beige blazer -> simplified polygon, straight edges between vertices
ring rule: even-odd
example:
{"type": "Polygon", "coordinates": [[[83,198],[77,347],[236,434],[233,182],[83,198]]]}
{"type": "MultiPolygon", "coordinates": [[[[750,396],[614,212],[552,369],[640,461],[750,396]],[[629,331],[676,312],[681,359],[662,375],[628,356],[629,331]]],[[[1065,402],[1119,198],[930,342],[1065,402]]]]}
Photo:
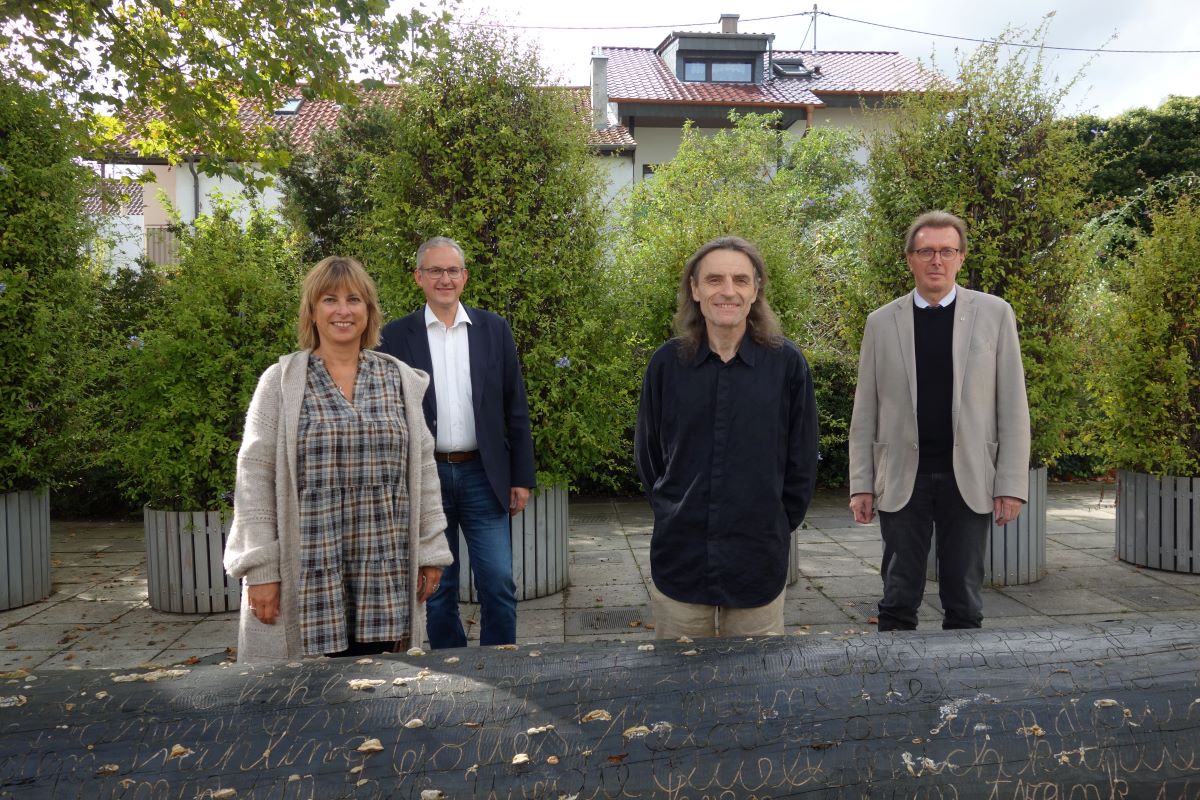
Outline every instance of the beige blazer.
{"type": "MultiPolygon", "coordinates": [[[[1008,303],[998,297],[958,287],[953,332],[953,470],[960,491],[967,505],[980,514],[993,511],[993,497],[1009,496],[1027,500],[1030,445],[1030,426],[1023,366],[1014,314],[1008,303]]],[[[876,510],[890,512],[901,510],[910,499],[918,468],[917,392],[914,344],[913,296],[911,292],[872,312],[867,321],[860,353],[857,388],[849,437],[850,494],[873,493],[876,510]]]]}

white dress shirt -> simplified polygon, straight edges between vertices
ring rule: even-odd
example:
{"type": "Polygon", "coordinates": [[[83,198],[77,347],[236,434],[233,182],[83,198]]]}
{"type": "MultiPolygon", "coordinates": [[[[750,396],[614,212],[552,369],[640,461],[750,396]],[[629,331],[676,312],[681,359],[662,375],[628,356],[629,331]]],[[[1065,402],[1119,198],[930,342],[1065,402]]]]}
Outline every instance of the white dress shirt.
{"type": "Polygon", "coordinates": [[[472,451],[478,449],[473,412],[468,327],[471,323],[463,305],[459,302],[453,325],[446,327],[427,304],[425,308],[425,319],[432,365],[437,413],[436,450],[440,452],[472,451]]]}
{"type": "MultiPolygon", "coordinates": [[[[951,290],[947,294],[937,305],[941,307],[947,306],[955,300],[957,292],[957,286],[953,284],[951,290]]],[[[914,303],[919,308],[927,308],[934,304],[929,303],[915,288],[913,294],[914,303]]]]}

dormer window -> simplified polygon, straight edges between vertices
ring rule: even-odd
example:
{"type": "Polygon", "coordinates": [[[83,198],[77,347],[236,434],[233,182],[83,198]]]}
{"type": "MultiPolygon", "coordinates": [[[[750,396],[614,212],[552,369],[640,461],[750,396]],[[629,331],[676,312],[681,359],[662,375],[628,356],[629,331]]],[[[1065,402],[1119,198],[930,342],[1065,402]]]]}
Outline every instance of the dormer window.
{"type": "Polygon", "coordinates": [[[743,83],[753,82],[753,62],[749,60],[700,60],[686,59],[684,63],[683,80],[692,82],[743,83]]]}
{"type": "Polygon", "coordinates": [[[782,77],[808,77],[820,71],[818,66],[810,70],[801,58],[781,58],[773,61],[772,66],[775,75],[782,77]]]}
{"type": "Polygon", "coordinates": [[[291,116],[297,114],[303,102],[302,98],[288,98],[282,106],[274,110],[274,115],[279,116],[291,116]]]}

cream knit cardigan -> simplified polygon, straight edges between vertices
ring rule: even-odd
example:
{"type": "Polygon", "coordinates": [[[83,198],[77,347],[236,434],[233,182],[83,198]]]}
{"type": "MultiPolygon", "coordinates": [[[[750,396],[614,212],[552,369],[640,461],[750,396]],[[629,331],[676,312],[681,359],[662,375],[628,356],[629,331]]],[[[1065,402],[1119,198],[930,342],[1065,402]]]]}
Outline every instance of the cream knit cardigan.
{"type": "MultiPolygon", "coordinates": [[[[262,374],[247,413],[244,436],[237,460],[234,516],[224,555],[225,571],[243,582],[238,643],[238,661],[245,662],[298,658],[303,654],[297,600],[300,544],[297,478],[297,432],[306,382],[309,350],[286,354],[262,374]],[[248,608],[246,586],[280,581],[280,616],[274,625],[262,624],[248,608]]],[[[424,605],[416,603],[418,569],[422,566],[447,566],[453,562],[445,534],[447,523],[443,512],[433,439],[425,423],[421,404],[430,378],[386,354],[371,353],[392,363],[400,372],[409,438],[408,485],[413,533],[409,538],[411,643],[418,647],[424,638],[424,605]]]]}

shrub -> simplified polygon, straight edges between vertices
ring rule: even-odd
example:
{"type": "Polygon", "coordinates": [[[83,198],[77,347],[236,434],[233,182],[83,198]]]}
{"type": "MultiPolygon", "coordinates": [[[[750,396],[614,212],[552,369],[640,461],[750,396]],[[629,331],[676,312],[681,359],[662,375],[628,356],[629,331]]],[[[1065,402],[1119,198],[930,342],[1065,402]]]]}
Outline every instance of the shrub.
{"type": "MultiPolygon", "coordinates": [[[[707,135],[687,124],[676,157],[656,169],[653,179],[637,184],[618,209],[614,250],[608,279],[623,311],[615,322],[633,345],[633,367],[625,377],[636,393],[651,352],[670,337],[679,279],[684,264],[701,245],[719,236],[734,234],[753,242],[763,255],[770,280],[766,296],[779,317],[786,334],[804,349],[812,370],[820,418],[822,459],[817,478],[824,486],[843,486],[847,475],[846,439],[856,376],[841,337],[838,298],[851,268],[861,209],[854,183],[862,171],[852,157],[858,143],[847,133],[819,128],[798,139],[777,130],[778,115],[731,114],[732,128],[707,135]]],[[[633,420],[636,408],[631,404],[624,414],[633,420]]]]}
{"type": "Polygon", "coordinates": [[[428,60],[415,66],[404,88],[404,111],[393,118],[394,132],[386,156],[376,158],[365,192],[367,208],[356,250],[379,281],[382,305],[389,315],[407,314],[425,302],[412,277],[416,248],[435,234],[453,237],[463,245],[470,274],[463,301],[498,313],[510,320],[525,375],[540,483],[573,485],[583,478],[606,481],[615,464],[630,460],[622,434],[627,421],[620,414],[627,406],[622,343],[611,327],[619,312],[600,278],[601,176],[586,146],[586,128],[570,90],[545,88],[546,76],[534,55],[496,29],[468,28],[428,60]]]}
{"type": "Polygon", "coordinates": [[[82,203],[94,184],[94,175],[76,162],[73,148],[75,123],[61,102],[46,93],[21,87],[0,65],[0,492],[40,488],[61,483],[73,457],[76,442],[83,434],[77,409],[83,390],[80,370],[83,364],[81,343],[89,315],[85,249],[92,231],[82,203]]]}
{"type": "Polygon", "coordinates": [[[220,203],[211,215],[179,229],[180,263],[163,274],[163,285],[141,331],[123,338],[113,359],[121,379],[114,402],[113,462],[128,476],[124,487],[131,498],[173,510],[217,508],[223,504],[234,483],[237,451],[243,433],[244,415],[260,374],[281,355],[294,349],[300,259],[297,238],[262,210],[253,211],[243,229],[229,204],[220,203]]]}
{"type": "Polygon", "coordinates": [[[1083,228],[1083,192],[1091,173],[1090,161],[1071,128],[1056,117],[1056,108],[1068,88],[1047,86],[1040,56],[1023,49],[1002,61],[1000,43],[989,43],[961,63],[957,88],[911,96],[900,103],[894,127],[871,136],[868,167],[869,211],[863,250],[867,261],[854,325],[861,336],[862,320],[870,310],[911,289],[912,281],[903,254],[904,232],[913,219],[925,210],[940,209],[959,214],[967,223],[969,248],[958,281],[969,288],[1001,296],[1012,305],[1018,323],[1029,399],[1033,439],[1031,457],[1035,464],[1051,461],[1062,448],[1080,393],[1072,328],[1075,287],[1083,274],[1085,260],[1076,234],[1083,228]]]}
{"type": "Polygon", "coordinates": [[[1125,290],[1116,296],[1105,320],[1106,346],[1101,355],[1101,368],[1095,388],[1104,420],[1104,452],[1114,466],[1159,475],[1200,475],[1200,199],[1193,195],[1177,198],[1171,206],[1159,206],[1151,215],[1152,233],[1141,240],[1124,276],[1125,290]]]}

